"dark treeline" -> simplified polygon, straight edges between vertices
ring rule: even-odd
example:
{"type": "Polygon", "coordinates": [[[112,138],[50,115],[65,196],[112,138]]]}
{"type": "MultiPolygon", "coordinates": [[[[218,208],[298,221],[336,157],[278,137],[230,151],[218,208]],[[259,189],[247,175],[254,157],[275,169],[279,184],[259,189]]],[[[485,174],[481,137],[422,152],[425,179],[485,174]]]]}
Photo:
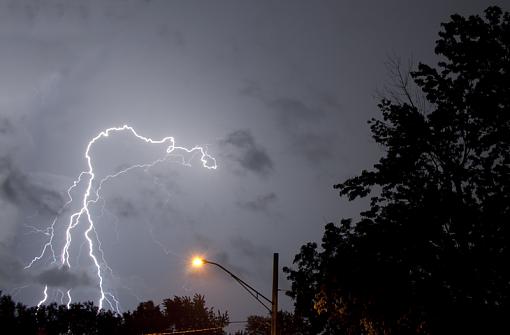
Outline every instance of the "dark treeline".
{"type": "MultiPolygon", "coordinates": [[[[229,325],[229,316],[227,311],[223,313],[207,306],[203,295],[195,294],[192,298],[187,296],[164,300],[160,305],[156,305],[151,301],[141,302],[135,310],[120,314],[104,309],[100,310],[92,302],[74,303],[69,306],[53,303],[36,307],[28,307],[21,303],[17,303],[8,295],[2,295],[0,290],[0,334],[49,335],[71,334],[75,335],[96,334],[113,335],[117,334],[138,335],[142,334],[175,333],[210,335],[222,335],[226,334],[225,328],[229,325]]],[[[244,322],[244,329],[238,331],[233,335],[270,335],[271,316],[263,316],[251,315],[244,322]]],[[[297,318],[292,312],[278,312],[278,335],[285,335],[301,334],[300,330],[303,326],[302,319],[297,318]]]]}
{"type": "Polygon", "coordinates": [[[229,323],[228,312],[222,313],[206,306],[204,295],[195,294],[193,298],[187,297],[175,297],[171,299],[165,299],[160,305],[156,305],[151,301],[143,302],[133,311],[118,314],[108,310],[99,310],[92,302],[78,303],[72,303],[68,309],[66,305],[58,305],[54,303],[38,307],[28,307],[20,303],[14,302],[11,297],[0,293],[0,320],[1,334],[33,334],[44,335],[71,334],[145,334],[163,332],[173,332],[187,330],[212,329],[196,333],[204,335],[215,335],[226,334],[223,330],[229,323]]]}

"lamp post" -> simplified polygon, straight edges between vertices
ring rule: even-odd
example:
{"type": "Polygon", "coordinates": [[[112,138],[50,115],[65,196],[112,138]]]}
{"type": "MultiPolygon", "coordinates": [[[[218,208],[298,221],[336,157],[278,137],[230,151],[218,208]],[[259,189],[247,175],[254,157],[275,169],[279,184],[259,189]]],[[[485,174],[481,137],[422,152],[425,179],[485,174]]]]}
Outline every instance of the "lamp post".
{"type": "Polygon", "coordinates": [[[268,310],[271,316],[271,335],[276,335],[277,320],[278,300],[278,253],[273,253],[273,271],[272,294],[272,298],[271,300],[265,296],[220,264],[215,262],[204,259],[200,257],[196,257],[192,259],[192,265],[195,267],[200,267],[204,264],[210,264],[214,265],[218,267],[222,270],[227,273],[236,281],[255,299],[268,310]],[[269,308],[267,304],[271,305],[269,308]]]}

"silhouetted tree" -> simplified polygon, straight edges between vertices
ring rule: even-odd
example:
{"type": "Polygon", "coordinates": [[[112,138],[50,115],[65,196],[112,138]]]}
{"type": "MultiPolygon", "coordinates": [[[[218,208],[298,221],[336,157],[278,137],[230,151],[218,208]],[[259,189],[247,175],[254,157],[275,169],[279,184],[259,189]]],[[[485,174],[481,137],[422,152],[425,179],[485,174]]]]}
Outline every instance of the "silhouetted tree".
{"type": "MultiPolygon", "coordinates": [[[[172,299],[165,299],[163,303],[166,324],[170,329],[175,330],[203,329],[220,327],[222,328],[227,326],[229,321],[228,313],[215,312],[213,308],[206,307],[204,295],[196,294],[191,298],[186,296],[184,297],[175,297],[172,299]]],[[[213,335],[224,334],[222,329],[208,331],[200,334],[213,335]]]]}
{"type": "Polygon", "coordinates": [[[269,317],[262,316],[256,315],[252,315],[247,317],[247,324],[245,328],[245,333],[248,335],[266,335],[270,334],[271,322],[271,318],[269,317]]]}
{"type": "Polygon", "coordinates": [[[36,313],[36,307],[31,307],[29,308],[24,305],[20,303],[16,303],[16,333],[23,334],[35,334],[37,330],[37,323],[35,315],[36,313]]]}
{"type": "MultiPolygon", "coordinates": [[[[49,335],[65,334],[70,332],[71,325],[69,321],[69,318],[66,312],[67,307],[64,305],[58,306],[55,302],[47,305],[43,305],[36,309],[36,318],[39,331],[42,333],[49,335]]],[[[90,326],[92,333],[94,333],[95,326],[91,325],[90,326]]],[[[77,331],[82,327],[78,326],[77,331]]]]}
{"type": "Polygon", "coordinates": [[[66,306],[60,305],[58,310],[59,314],[58,318],[67,328],[70,333],[75,334],[91,334],[98,333],[97,321],[98,309],[92,302],[87,302],[83,303],[73,303],[67,308],[66,306]]]}
{"type": "Polygon", "coordinates": [[[150,333],[163,332],[167,327],[163,318],[163,314],[160,310],[159,306],[155,306],[152,301],[141,302],[133,312],[127,312],[123,314],[124,322],[124,327],[123,332],[127,334],[135,334],[150,333]]]}
{"type": "MultiPolygon", "coordinates": [[[[294,315],[295,314],[285,311],[279,311],[277,318],[277,335],[297,335],[302,334],[302,320],[294,315]]],[[[249,335],[271,335],[271,316],[263,317],[265,316],[252,315],[247,318],[247,323],[244,334],[249,335]]]]}
{"type": "Polygon", "coordinates": [[[122,323],[122,317],[115,313],[110,310],[102,310],[96,315],[98,334],[109,334],[113,335],[118,334],[127,334],[123,332],[121,327],[122,323]]]}
{"type": "Polygon", "coordinates": [[[324,333],[332,334],[449,333],[489,333],[496,329],[509,331],[508,318],[510,285],[509,265],[510,183],[510,14],[497,7],[489,7],[483,17],[453,15],[448,23],[443,24],[435,50],[441,59],[436,68],[421,63],[410,75],[427,100],[428,111],[413,99],[406,84],[401,86],[403,99],[385,98],[379,104],[383,120],[370,120],[373,137],[385,150],[385,154],[371,171],[362,171],[360,175],[334,186],[350,200],[371,195],[370,207],[357,222],[345,219],[337,226],[330,224],[326,226],[320,250],[314,242],[304,245],[294,261],[298,269],[285,269],[292,284],[290,296],[295,299],[295,313],[306,318],[306,331],[311,334],[324,333]]]}
{"type": "Polygon", "coordinates": [[[16,308],[15,303],[10,296],[1,295],[3,294],[0,290],[0,323],[3,329],[6,329],[6,331],[14,331],[16,327],[16,313],[15,315],[16,308]]]}

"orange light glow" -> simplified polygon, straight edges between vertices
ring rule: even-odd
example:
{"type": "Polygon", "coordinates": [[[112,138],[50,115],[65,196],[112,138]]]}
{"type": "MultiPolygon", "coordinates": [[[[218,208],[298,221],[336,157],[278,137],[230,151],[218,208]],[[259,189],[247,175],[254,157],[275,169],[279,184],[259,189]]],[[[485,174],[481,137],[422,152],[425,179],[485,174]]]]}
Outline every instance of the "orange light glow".
{"type": "Polygon", "coordinates": [[[200,267],[204,264],[204,260],[200,257],[197,256],[192,259],[192,266],[195,267],[200,267]]]}

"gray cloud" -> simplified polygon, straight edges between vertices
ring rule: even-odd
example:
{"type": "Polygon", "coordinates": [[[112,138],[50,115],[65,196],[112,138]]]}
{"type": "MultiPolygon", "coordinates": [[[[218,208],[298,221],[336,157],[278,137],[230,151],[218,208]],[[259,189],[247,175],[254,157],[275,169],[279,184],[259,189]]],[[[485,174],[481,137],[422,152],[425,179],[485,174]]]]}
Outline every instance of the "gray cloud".
{"type": "MultiPolygon", "coordinates": [[[[9,117],[0,115],[0,140],[3,144],[0,147],[0,207],[10,206],[19,209],[30,207],[34,209],[52,214],[56,213],[63,203],[62,197],[59,192],[55,191],[54,186],[46,182],[38,182],[38,178],[26,174],[19,168],[20,164],[16,161],[16,157],[20,150],[20,143],[24,143],[28,139],[21,135],[22,131],[19,125],[19,120],[13,116],[9,117]]],[[[5,220],[10,220],[10,224],[14,224],[14,219],[4,217],[5,220]]]]}
{"type": "Polygon", "coordinates": [[[12,155],[15,150],[14,139],[15,127],[11,119],[0,115],[0,143],[3,143],[0,147],[0,211],[1,215],[0,226],[0,282],[6,281],[12,271],[5,271],[5,267],[11,267],[13,263],[5,250],[13,241],[15,236],[16,226],[19,216],[19,208],[10,199],[9,192],[6,192],[6,186],[12,174],[12,155]]]}
{"type": "Polygon", "coordinates": [[[207,236],[199,233],[195,233],[193,237],[194,237],[195,242],[198,247],[202,248],[202,250],[205,250],[209,248],[214,244],[212,240],[207,236]]]}
{"type": "Polygon", "coordinates": [[[248,268],[234,264],[231,260],[230,254],[226,252],[218,252],[210,257],[210,260],[222,265],[223,266],[233,273],[240,276],[240,277],[247,276],[252,272],[248,270],[248,268]]]}
{"type": "Polygon", "coordinates": [[[44,211],[52,215],[55,215],[61,207],[63,203],[63,199],[61,194],[47,185],[42,185],[33,181],[31,177],[22,173],[18,170],[16,170],[11,167],[9,161],[4,164],[8,166],[7,171],[3,182],[0,186],[2,195],[10,202],[19,206],[24,206],[32,207],[40,211],[44,211]]]}
{"type": "Polygon", "coordinates": [[[306,105],[300,100],[288,98],[278,98],[267,102],[267,105],[277,111],[277,118],[281,126],[298,128],[294,130],[307,130],[309,123],[315,122],[318,118],[322,117],[322,111],[318,110],[313,110],[306,105]]]}
{"type": "Polygon", "coordinates": [[[288,98],[278,98],[266,102],[266,105],[276,112],[276,116],[277,122],[282,131],[288,136],[292,150],[302,156],[309,161],[314,163],[332,157],[332,134],[328,131],[328,127],[324,127],[320,122],[325,116],[325,112],[319,109],[313,109],[300,100],[288,98]]]}
{"type": "Polygon", "coordinates": [[[253,136],[249,130],[237,130],[227,135],[227,136],[223,142],[234,147],[237,151],[229,157],[237,162],[245,169],[256,174],[264,176],[269,174],[273,169],[274,165],[272,160],[263,147],[256,143],[253,136]]]}
{"type": "Polygon", "coordinates": [[[269,207],[276,202],[278,198],[276,194],[273,192],[266,194],[257,196],[254,200],[248,201],[239,201],[237,202],[238,206],[244,209],[245,209],[253,211],[264,211],[268,210],[269,207]]]}
{"type": "Polygon", "coordinates": [[[111,211],[116,215],[122,218],[138,218],[140,210],[137,205],[137,204],[127,198],[118,196],[108,201],[108,205],[111,211]]]}
{"type": "Polygon", "coordinates": [[[266,247],[261,246],[256,244],[251,240],[241,236],[231,238],[230,242],[233,248],[235,249],[243,255],[256,260],[260,260],[262,255],[271,254],[271,251],[266,247]]]}
{"type": "Polygon", "coordinates": [[[5,117],[0,116],[0,133],[2,136],[6,136],[12,133],[14,128],[11,120],[5,117]]]}
{"type": "Polygon", "coordinates": [[[336,111],[341,107],[335,98],[327,94],[321,94],[317,103],[325,108],[317,107],[313,108],[302,100],[288,97],[276,97],[264,91],[258,83],[253,81],[248,81],[240,92],[241,95],[253,97],[263,103],[263,105],[273,112],[273,116],[280,131],[286,138],[289,146],[293,154],[297,154],[312,163],[320,162],[333,157],[333,150],[334,134],[335,130],[331,110],[336,111]]]}
{"type": "Polygon", "coordinates": [[[7,287],[10,285],[19,285],[24,283],[26,276],[23,272],[23,267],[20,261],[16,258],[12,252],[5,244],[0,241],[0,287],[7,287]]]}
{"type": "Polygon", "coordinates": [[[34,277],[35,282],[52,287],[62,287],[69,288],[83,286],[87,286],[92,285],[93,281],[85,272],[81,272],[77,273],[73,272],[67,267],[56,267],[48,269],[42,272],[34,277]]]}
{"type": "Polygon", "coordinates": [[[185,47],[187,42],[186,41],[185,37],[182,31],[176,30],[171,30],[167,24],[161,24],[157,26],[157,35],[161,37],[163,39],[178,47],[185,47]]]}

